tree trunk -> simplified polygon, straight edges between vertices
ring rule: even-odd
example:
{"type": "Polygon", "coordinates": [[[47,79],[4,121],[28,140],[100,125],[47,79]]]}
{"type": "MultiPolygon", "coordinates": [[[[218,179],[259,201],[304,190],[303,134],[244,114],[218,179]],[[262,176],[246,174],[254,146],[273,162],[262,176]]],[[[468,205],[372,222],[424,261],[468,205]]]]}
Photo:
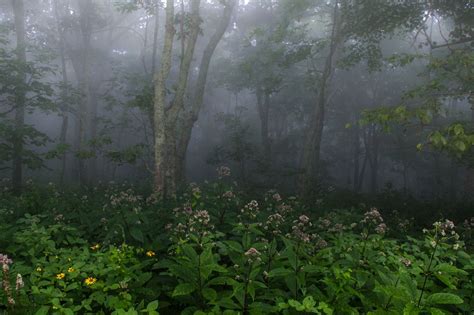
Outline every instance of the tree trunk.
{"type": "Polygon", "coordinates": [[[186,154],[191,135],[192,129],[202,105],[204,92],[210,60],[216,47],[223,35],[229,22],[235,0],[228,1],[222,18],[217,26],[216,31],[205,48],[202,57],[195,89],[195,96],[190,107],[185,108],[185,97],[188,85],[188,78],[196,44],[200,31],[199,0],[191,2],[191,13],[192,29],[187,38],[185,48],[181,60],[176,91],[170,106],[165,109],[165,81],[168,76],[171,65],[172,44],[175,32],[173,27],[174,15],[173,0],[168,0],[166,8],[166,27],[165,42],[162,59],[162,67],[160,72],[157,76],[155,87],[155,165],[155,191],[159,192],[165,198],[175,195],[178,185],[184,181],[186,154]]]}
{"type": "Polygon", "coordinates": [[[353,172],[354,170],[353,177],[353,190],[354,192],[358,192],[358,188],[360,169],[360,137],[359,132],[360,128],[358,123],[358,119],[356,116],[356,122],[354,123],[353,138],[353,172]]]}
{"type": "MultiPolygon", "coordinates": [[[[474,194],[474,161],[467,165],[466,174],[464,185],[465,194],[471,198],[473,198],[474,194]]],[[[470,97],[469,98],[469,102],[471,106],[471,122],[474,127],[474,93],[471,93],[470,97]]]]}
{"type": "Polygon", "coordinates": [[[13,145],[12,166],[12,182],[13,188],[16,193],[21,193],[22,188],[23,166],[23,157],[24,137],[23,132],[24,126],[26,93],[25,95],[26,75],[24,69],[26,62],[25,22],[24,7],[23,0],[12,0],[16,38],[16,50],[18,66],[18,84],[15,90],[15,112],[14,123],[15,132],[13,145]]]}
{"type": "Polygon", "coordinates": [[[270,163],[271,157],[271,144],[269,136],[269,114],[270,100],[270,96],[268,92],[258,87],[256,92],[257,98],[257,107],[259,115],[261,126],[260,130],[261,134],[261,140],[263,151],[265,161],[270,163]]]}
{"type": "Polygon", "coordinates": [[[236,0],[227,1],[222,15],[215,29],[214,33],[211,37],[204,50],[200,63],[198,76],[194,90],[193,103],[181,114],[182,124],[180,127],[180,131],[177,135],[176,149],[178,162],[175,166],[181,169],[176,170],[178,184],[185,182],[185,171],[186,153],[191,137],[193,127],[198,118],[199,113],[202,107],[204,99],[204,95],[209,67],[212,57],[217,46],[225,32],[229,24],[233,10],[236,4],[236,0]]]}
{"type": "Polygon", "coordinates": [[[61,149],[64,151],[61,157],[61,168],[60,172],[59,181],[60,185],[63,185],[64,181],[64,177],[66,169],[66,161],[67,155],[65,150],[69,120],[67,109],[68,85],[68,80],[67,73],[65,56],[64,35],[64,31],[61,25],[58,8],[58,0],[54,0],[54,10],[59,38],[59,51],[61,63],[62,81],[63,86],[61,96],[61,108],[62,123],[60,133],[59,142],[62,147],[61,149]]]}
{"type": "Polygon", "coordinates": [[[154,111],[155,153],[154,151],[155,161],[154,191],[166,197],[165,176],[166,141],[165,128],[166,119],[165,114],[166,90],[166,81],[169,75],[171,68],[173,42],[175,33],[174,24],[174,0],[167,0],[166,5],[166,11],[165,34],[161,63],[161,69],[155,76],[155,88],[154,111]]]}
{"type": "Polygon", "coordinates": [[[374,195],[377,191],[378,185],[377,181],[378,181],[379,157],[379,142],[377,134],[376,125],[372,124],[369,130],[368,142],[368,146],[366,148],[366,152],[368,159],[371,171],[370,184],[370,192],[374,195]]]}
{"type": "Polygon", "coordinates": [[[80,15],[79,24],[80,22],[81,42],[81,47],[79,50],[79,60],[73,61],[74,68],[79,84],[79,89],[81,93],[81,99],[76,119],[75,149],[78,154],[77,163],[77,176],[81,185],[85,185],[87,181],[86,167],[85,158],[83,154],[86,148],[86,129],[88,126],[90,97],[89,70],[89,57],[91,42],[91,32],[92,32],[90,20],[92,13],[92,0],[78,0],[80,15]]]}
{"type": "Polygon", "coordinates": [[[336,1],[333,12],[332,23],[332,27],[329,50],[324,67],[320,82],[318,88],[318,97],[314,108],[311,114],[307,133],[303,151],[302,163],[303,173],[300,179],[300,183],[303,195],[307,196],[310,192],[312,186],[318,173],[320,164],[320,149],[323,133],[325,110],[327,99],[327,92],[334,69],[334,58],[340,39],[339,31],[341,22],[338,18],[339,2],[336,1]]]}
{"type": "Polygon", "coordinates": [[[160,2],[162,1],[155,1],[155,19],[153,36],[152,51],[152,60],[151,73],[153,77],[155,75],[156,67],[156,58],[158,43],[159,20],[159,10],[160,2]]]}

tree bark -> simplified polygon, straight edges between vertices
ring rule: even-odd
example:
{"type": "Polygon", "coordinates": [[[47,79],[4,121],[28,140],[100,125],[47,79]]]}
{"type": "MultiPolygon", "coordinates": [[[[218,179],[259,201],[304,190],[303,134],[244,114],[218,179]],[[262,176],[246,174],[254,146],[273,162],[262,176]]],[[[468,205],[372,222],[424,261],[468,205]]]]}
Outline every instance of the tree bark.
{"type": "Polygon", "coordinates": [[[379,142],[376,129],[376,127],[373,123],[369,129],[368,144],[366,148],[366,152],[371,171],[370,184],[370,191],[373,195],[377,192],[378,184],[378,180],[379,158],[379,142]]]}
{"type": "Polygon", "coordinates": [[[151,73],[153,77],[155,75],[156,67],[156,58],[158,43],[159,20],[159,10],[160,2],[162,1],[155,1],[155,19],[153,36],[152,51],[152,58],[151,73]]]}
{"type": "Polygon", "coordinates": [[[268,163],[271,161],[271,144],[269,134],[269,116],[270,100],[270,96],[268,92],[258,87],[256,92],[257,96],[257,107],[259,115],[260,121],[260,126],[261,142],[263,150],[264,158],[268,163]]]}
{"type": "Polygon", "coordinates": [[[65,54],[64,35],[64,30],[61,26],[58,8],[58,0],[54,0],[54,11],[57,25],[57,29],[59,37],[59,52],[61,63],[62,80],[63,86],[61,97],[61,102],[60,111],[61,109],[62,123],[60,133],[59,142],[62,147],[64,151],[61,157],[61,168],[60,172],[59,181],[60,185],[63,185],[64,181],[64,177],[66,169],[66,162],[67,155],[65,150],[67,135],[69,120],[67,109],[68,85],[68,78],[67,74],[65,54]]]}
{"type": "MultiPolygon", "coordinates": [[[[466,173],[464,184],[465,192],[466,196],[470,196],[470,198],[473,198],[474,194],[474,166],[472,162],[467,166],[466,173]]],[[[474,127],[474,93],[470,93],[472,94],[469,97],[469,102],[471,106],[471,122],[474,127]]]]}
{"type": "Polygon", "coordinates": [[[154,153],[155,159],[154,190],[163,196],[166,196],[165,177],[165,160],[166,156],[165,152],[166,148],[165,125],[166,121],[165,113],[166,91],[166,81],[169,75],[171,68],[173,42],[175,33],[174,24],[174,0],[167,0],[166,5],[166,11],[165,34],[161,63],[161,69],[155,76],[155,88],[154,111],[155,152],[154,153]]]}
{"type": "Polygon", "coordinates": [[[13,188],[16,193],[21,193],[22,188],[23,166],[23,158],[24,136],[23,134],[25,114],[26,90],[26,75],[25,71],[26,61],[25,19],[23,0],[12,0],[16,38],[16,49],[18,68],[18,84],[15,90],[15,109],[14,126],[15,130],[13,146],[12,167],[12,182],[13,188]]]}
{"type": "Polygon", "coordinates": [[[353,177],[353,190],[354,192],[358,192],[358,188],[360,169],[360,137],[359,133],[360,129],[358,122],[358,120],[356,117],[356,121],[354,125],[353,138],[353,172],[354,170],[353,177]]]}
{"type": "Polygon", "coordinates": [[[81,37],[81,47],[78,51],[78,58],[72,58],[74,70],[79,83],[79,88],[81,95],[81,99],[79,105],[79,109],[76,116],[75,146],[75,150],[78,154],[77,159],[77,176],[80,184],[84,186],[87,182],[86,165],[83,155],[86,145],[86,129],[88,125],[89,113],[90,96],[89,73],[89,57],[91,42],[91,28],[90,17],[92,14],[92,0],[79,0],[77,1],[79,8],[80,16],[79,20],[81,37]]]}

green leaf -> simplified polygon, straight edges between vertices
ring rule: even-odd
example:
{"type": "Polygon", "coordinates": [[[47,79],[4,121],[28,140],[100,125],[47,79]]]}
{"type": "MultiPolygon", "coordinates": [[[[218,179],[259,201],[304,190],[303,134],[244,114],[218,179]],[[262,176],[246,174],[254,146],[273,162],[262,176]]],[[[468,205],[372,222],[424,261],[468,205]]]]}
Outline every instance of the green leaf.
{"type": "Polygon", "coordinates": [[[153,301],[149,303],[148,304],[146,310],[149,311],[153,311],[157,309],[159,305],[159,303],[156,299],[155,301],[153,301]]]}
{"type": "Polygon", "coordinates": [[[206,288],[204,289],[203,289],[202,293],[205,299],[207,299],[209,301],[213,301],[217,300],[217,293],[214,289],[210,288],[206,288]]]}
{"type": "Polygon", "coordinates": [[[283,268],[276,268],[271,270],[268,275],[270,278],[273,277],[284,277],[292,273],[294,271],[281,267],[283,268]]]}
{"type": "Polygon", "coordinates": [[[36,315],[47,315],[50,308],[49,306],[41,306],[35,314],[36,315]]]}
{"type": "Polygon", "coordinates": [[[142,232],[139,228],[132,228],[130,232],[130,235],[136,240],[142,243],[144,243],[144,236],[142,232]]]}
{"type": "Polygon", "coordinates": [[[461,304],[463,303],[463,299],[458,296],[454,294],[448,293],[434,293],[428,297],[427,302],[431,304],[461,304]]]}
{"type": "Polygon", "coordinates": [[[186,295],[190,294],[195,291],[195,287],[192,284],[188,283],[182,283],[175,287],[175,288],[172,295],[173,297],[186,295]]]}

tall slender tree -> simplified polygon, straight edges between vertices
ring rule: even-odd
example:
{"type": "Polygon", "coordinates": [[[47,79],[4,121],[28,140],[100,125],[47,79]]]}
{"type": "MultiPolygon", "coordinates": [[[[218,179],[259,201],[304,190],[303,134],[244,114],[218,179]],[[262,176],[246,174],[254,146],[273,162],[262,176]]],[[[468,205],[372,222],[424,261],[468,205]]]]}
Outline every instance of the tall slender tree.
{"type": "Polygon", "coordinates": [[[12,183],[14,190],[18,193],[20,193],[22,188],[23,166],[24,132],[25,108],[26,92],[26,74],[25,70],[26,64],[26,59],[25,16],[23,0],[12,0],[16,38],[16,52],[18,64],[17,75],[17,80],[15,88],[15,116],[14,120],[15,124],[12,161],[13,161],[12,183]]]}

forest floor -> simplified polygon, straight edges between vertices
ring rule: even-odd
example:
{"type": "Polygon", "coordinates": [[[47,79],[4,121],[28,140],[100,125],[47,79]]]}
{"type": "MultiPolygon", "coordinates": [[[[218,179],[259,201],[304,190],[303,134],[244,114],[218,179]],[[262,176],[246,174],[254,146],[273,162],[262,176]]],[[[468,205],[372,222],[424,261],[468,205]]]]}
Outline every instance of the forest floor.
{"type": "Polygon", "coordinates": [[[62,191],[53,185],[45,187],[29,185],[21,196],[15,196],[7,190],[0,193],[0,259],[2,283],[0,290],[0,314],[299,314],[474,314],[474,218],[458,216],[452,220],[439,213],[426,216],[423,223],[393,206],[384,208],[361,204],[343,209],[332,209],[323,198],[314,203],[303,202],[294,197],[285,197],[272,190],[257,197],[241,192],[237,186],[223,180],[198,186],[191,185],[173,201],[164,202],[131,186],[109,185],[88,190],[62,191]]]}

